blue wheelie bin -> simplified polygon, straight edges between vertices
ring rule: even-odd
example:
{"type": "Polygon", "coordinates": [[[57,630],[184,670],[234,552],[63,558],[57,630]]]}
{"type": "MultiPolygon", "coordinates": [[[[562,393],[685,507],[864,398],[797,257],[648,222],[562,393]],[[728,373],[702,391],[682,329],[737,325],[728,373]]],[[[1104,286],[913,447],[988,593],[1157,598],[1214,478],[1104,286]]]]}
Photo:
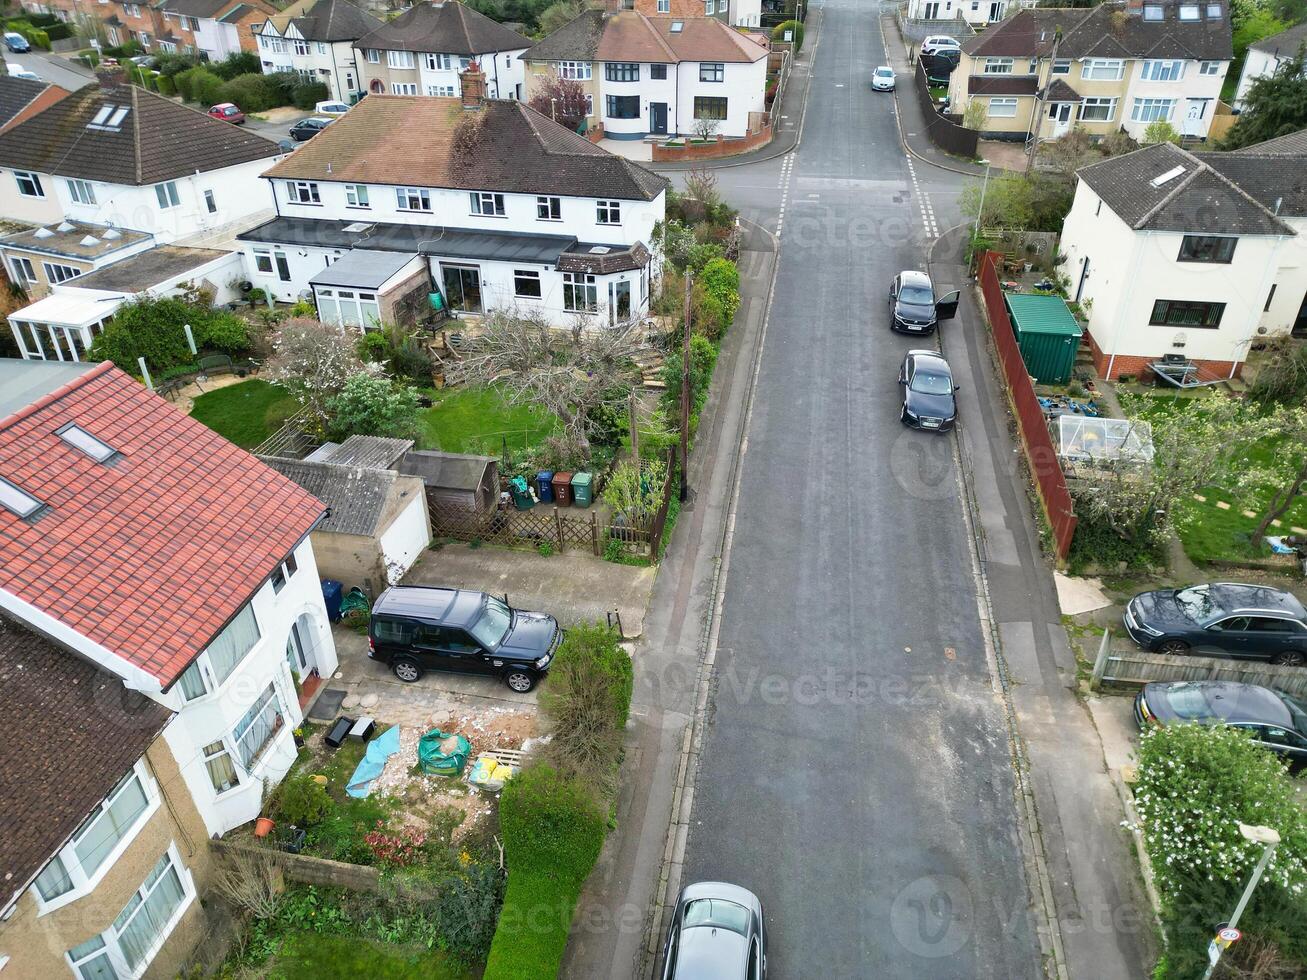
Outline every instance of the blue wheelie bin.
{"type": "Polygon", "coordinates": [[[552,503],[554,499],[552,484],[554,476],[554,471],[543,470],[538,472],[536,478],[536,491],[537,497],[540,503],[552,503]]]}

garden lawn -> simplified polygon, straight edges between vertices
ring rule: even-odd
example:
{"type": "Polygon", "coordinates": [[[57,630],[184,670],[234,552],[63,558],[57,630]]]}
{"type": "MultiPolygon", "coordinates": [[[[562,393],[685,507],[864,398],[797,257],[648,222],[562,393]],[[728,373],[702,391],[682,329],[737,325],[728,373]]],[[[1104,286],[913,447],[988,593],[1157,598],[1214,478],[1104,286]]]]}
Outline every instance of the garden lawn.
{"type": "Polygon", "coordinates": [[[251,379],[204,393],[195,398],[191,414],[199,421],[242,448],[251,449],[272,435],[299,407],[298,402],[283,388],[259,379],[251,379]]]}
{"type": "Polygon", "coordinates": [[[533,406],[508,404],[498,388],[488,386],[448,388],[433,393],[433,407],[422,414],[422,448],[458,453],[483,453],[499,456],[505,439],[511,449],[519,449],[539,444],[546,437],[557,431],[560,423],[556,417],[533,406]]]}
{"type": "Polygon", "coordinates": [[[417,976],[427,980],[471,980],[475,973],[444,953],[412,947],[379,943],[358,937],[345,937],[307,933],[294,933],[286,938],[279,952],[266,966],[265,976],[282,980],[320,980],[366,978],[371,980],[408,980],[417,976]]]}

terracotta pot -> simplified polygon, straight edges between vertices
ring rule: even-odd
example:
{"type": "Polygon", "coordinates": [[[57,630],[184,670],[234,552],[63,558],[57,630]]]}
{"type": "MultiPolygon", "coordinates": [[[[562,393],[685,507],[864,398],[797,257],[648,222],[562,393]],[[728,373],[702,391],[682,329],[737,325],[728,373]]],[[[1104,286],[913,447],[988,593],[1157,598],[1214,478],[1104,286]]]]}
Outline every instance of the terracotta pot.
{"type": "Polygon", "coordinates": [[[267,817],[258,817],[255,823],[254,836],[258,838],[266,837],[272,830],[275,826],[275,821],[267,817]]]}

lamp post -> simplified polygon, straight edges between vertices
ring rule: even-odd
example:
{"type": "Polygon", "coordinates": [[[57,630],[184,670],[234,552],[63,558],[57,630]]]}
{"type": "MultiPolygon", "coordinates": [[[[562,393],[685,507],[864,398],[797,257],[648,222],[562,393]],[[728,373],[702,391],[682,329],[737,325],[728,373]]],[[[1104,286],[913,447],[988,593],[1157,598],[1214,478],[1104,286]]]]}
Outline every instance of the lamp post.
{"type": "Polygon", "coordinates": [[[1264,850],[1238,903],[1227,925],[1222,929],[1220,933],[1230,932],[1230,937],[1220,936],[1209,944],[1209,966],[1203,975],[1202,980],[1210,980],[1224,949],[1238,937],[1236,927],[1280,840],[1279,832],[1269,827],[1247,825],[1240,822],[1239,829],[1242,836],[1251,842],[1264,845],[1264,850]]]}
{"type": "Polygon", "coordinates": [[[991,165],[990,161],[986,159],[981,161],[985,164],[985,172],[982,184],[982,192],[976,217],[973,227],[972,243],[973,245],[978,236],[980,222],[982,217],[991,165]]]}

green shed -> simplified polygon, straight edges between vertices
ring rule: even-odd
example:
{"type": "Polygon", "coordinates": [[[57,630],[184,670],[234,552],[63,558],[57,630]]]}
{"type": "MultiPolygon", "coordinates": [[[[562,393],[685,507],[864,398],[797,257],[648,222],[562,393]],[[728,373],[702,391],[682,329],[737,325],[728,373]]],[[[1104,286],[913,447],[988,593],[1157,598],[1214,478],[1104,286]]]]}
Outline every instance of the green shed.
{"type": "Polygon", "coordinates": [[[1027,370],[1038,382],[1046,384],[1064,384],[1070,381],[1083,330],[1061,296],[1042,294],[1009,294],[1005,298],[1020,351],[1027,370]]]}

